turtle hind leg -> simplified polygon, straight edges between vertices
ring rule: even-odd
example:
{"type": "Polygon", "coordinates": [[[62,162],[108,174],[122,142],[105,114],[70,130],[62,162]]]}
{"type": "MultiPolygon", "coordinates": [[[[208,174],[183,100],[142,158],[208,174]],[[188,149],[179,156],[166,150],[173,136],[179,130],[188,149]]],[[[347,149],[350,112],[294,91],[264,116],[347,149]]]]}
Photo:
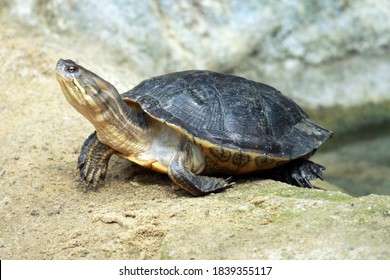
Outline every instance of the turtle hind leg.
{"type": "Polygon", "coordinates": [[[201,196],[206,195],[212,193],[221,191],[233,185],[234,183],[230,181],[231,177],[226,179],[206,176],[197,175],[191,172],[189,167],[190,163],[191,157],[187,152],[183,151],[179,151],[172,159],[169,166],[168,170],[168,174],[171,179],[175,184],[191,193],[192,195],[197,196],[201,196]]]}
{"type": "Polygon", "coordinates": [[[314,188],[310,181],[311,180],[319,179],[323,179],[322,175],[322,171],[325,170],[325,167],[308,160],[301,159],[299,160],[291,161],[289,173],[288,170],[285,175],[288,180],[294,185],[301,187],[314,188]]]}
{"type": "Polygon", "coordinates": [[[87,182],[89,188],[95,188],[98,182],[105,179],[108,163],[111,157],[115,151],[108,146],[100,142],[97,137],[96,132],[94,132],[87,138],[82,147],[79,155],[77,168],[79,169],[80,173],[80,180],[87,182]]]}
{"type": "Polygon", "coordinates": [[[290,162],[273,170],[273,172],[270,177],[274,179],[282,181],[287,183],[293,185],[300,187],[313,188],[313,186],[310,181],[311,180],[319,179],[323,180],[322,173],[325,169],[325,167],[308,160],[304,159],[298,159],[290,162]]]}

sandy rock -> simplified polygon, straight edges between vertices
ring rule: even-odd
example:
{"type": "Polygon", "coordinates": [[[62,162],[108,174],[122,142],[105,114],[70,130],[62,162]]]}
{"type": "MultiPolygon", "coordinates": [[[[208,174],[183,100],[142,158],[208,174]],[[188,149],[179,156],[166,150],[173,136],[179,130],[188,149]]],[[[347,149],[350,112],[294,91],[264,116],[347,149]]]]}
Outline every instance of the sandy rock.
{"type": "MultiPolygon", "coordinates": [[[[76,166],[78,152],[84,140],[93,130],[92,126],[70,106],[66,102],[55,80],[53,68],[60,57],[75,57],[116,85],[121,85],[125,90],[133,82],[138,80],[142,74],[126,70],[131,63],[118,65],[112,53],[102,52],[100,43],[87,44],[90,39],[63,34],[71,32],[65,29],[48,30],[58,35],[48,37],[41,32],[41,27],[36,29],[24,28],[2,16],[0,29],[2,71],[0,77],[0,225],[0,259],[259,259],[390,259],[390,240],[389,197],[374,195],[356,198],[337,192],[303,189],[268,180],[238,179],[234,187],[224,192],[199,198],[193,198],[183,191],[175,190],[167,176],[140,169],[117,158],[111,160],[105,184],[96,191],[85,192],[80,188],[76,166]]],[[[42,10],[42,16],[34,18],[36,8],[21,10],[10,5],[1,9],[4,16],[6,9],[19,16],[25,15],[28,26],[38,26],[49,10],[42,10]]],[[[164,61],[158,66],[150,64],[153,69],[167,69],[164,61]]],[[[297,46],[290,51],[300,56],[299,44],[292,42],[297,46]]],[[[78,3],[67,7],[72,12],[80,8],[78,3]]],[[[38,1],[22,2],[33,7],[38,1]]],[[[58,8],[60,1],[53,1],[51,6],[58,8]]],[[[68,27],[63,18],[62,27],[68,27]]],[[[103,18],[109,20],[117,17],[103,18]]]]}

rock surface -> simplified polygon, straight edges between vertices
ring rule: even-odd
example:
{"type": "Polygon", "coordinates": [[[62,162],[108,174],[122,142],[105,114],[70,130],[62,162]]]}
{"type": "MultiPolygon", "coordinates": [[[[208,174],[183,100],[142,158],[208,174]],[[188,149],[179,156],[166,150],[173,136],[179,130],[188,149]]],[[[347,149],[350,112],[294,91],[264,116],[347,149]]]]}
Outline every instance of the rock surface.
{"type": "Polygon", "coordinates": [[[282,91],[293,97],[303,105],[316,107],[340,105],[355,106],[363,103],[390,100],[388,80],[390,53],[390,2],[385,0],[371,1],[326,1],[294,0],[281,3],[267,0],[228,1],[205,0],[196,2],[175,0],[151,1],[110,1],[104,5],[104,9],[93,0],[70,2],[59,0],[5,1],[10,6],[2,9],[29,27],[41,29],[50,36],[80,38],[100,44],[102,51],[114,53],[114,63],[131,63],[134,72],[149,76],[191,68],[231,71],[249,78],[275,85],[282,91]]]}
{"type": "MultiPolygon", "coordinates": [[[[241,178],[233,188],[221,193],[199,198],[190,197],[185,192],[174,189],[166,176],[147,171],[116,158],[111,161],[105,185],[95,192],[83,192],[77,181],[76,162],[80,147],[93,128],[86,120],[67,104],[55,80],[53,69],[59,57],[74,58],[123,90],[140,81],[145,74],[168,69],[170,64],[158,59],[160,65],[151,64],[155,54],[136,56],[147,67],[138,71],[128,71],[138,63],[124,61],[121,65],[115,53],[102,51],[104,44],[90,43],[91,39],[69,30],[67,19],[76,25],[76,21],[62,14],[54,15],[53,7],[59,8],[61,1],[52,1],[51,8],[21,10],[11,2],[1,10],[0,31],[2,68],[0,78],[0,191],[0,259],[261,259],[390,259],[390,197],[374,195],[356,198],[337,192],[303,189],[272,181],[255,178],[241,178]],[[29,27],[22,27],[16,21],[9,22],[8,11],[22,16],[29,27]],[[59,23],[45,33],[41,19],[59,23]]],[[[162,46],[173,60],[189,62],[181,56],[175,57],[162,46]]],[[[70,12],[79,9],[79,4],[72,4],[70,12]]],[[[103,19],[120,21],[118,15],[103,19]]],[[[173,12],[168,6],[158,9],[173,12]]],[[[20,2],[29,3],[37,5],[42,1],[20,2]]],[[[160,47],[161,38],[154,38],[160,47]]],[[[145,1],[145,10],[151,4],[145,1]]],[[[139,18],[146,17],[140,11],[139,18]]],[[[103,41],[104,35],[96,35],[103,41]]],[[[220,15],[227,13],[221,9],[220,15]]],[[[203,25],[203,18],[198,24],[203,25]]]]}

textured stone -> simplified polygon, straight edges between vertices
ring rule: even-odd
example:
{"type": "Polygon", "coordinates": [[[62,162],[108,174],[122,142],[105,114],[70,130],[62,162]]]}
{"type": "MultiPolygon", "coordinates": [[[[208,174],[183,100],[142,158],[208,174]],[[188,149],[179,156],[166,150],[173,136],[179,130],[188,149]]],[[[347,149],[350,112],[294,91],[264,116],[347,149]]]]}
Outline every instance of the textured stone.
{"type": "Polygon", "coordinates": [[[234,72],[258,80],[270,83],[307,106],[332,106],[336,104],[353,105],[390,98],[388,85],[383,82],[390,71],[388,49],[390,45],[390,1],[308,1],[298,0],[285,2],[271,1],[186,1],[174,0],[152,1],[109,1],[105,3],[88,0],[73,2],[59,0],[43,1],[10,1],[9,11],[25,24],[59,35],[87,37],[91,43],[99,42],[113,51],[117,62],[130,61],[134,66],[133,71],[150,76],[176,70],[195,68],[234,72]]]}
{"type": "MultiPolygon", "coordinates": [[[[359,195],[371,193],[381,186],[388,188],[388,127],[386,121],[389,86],[387,82],[389,33],[388,1],[330,1],[314,4],[310,1],[285,1],[282,6],[275,1],[238,1],[234,2],[210,1],[135,1],[129,6],[118,0],[119,8],[108,2],[103,9],[90,1],[1,1],[0,29],[2,72],[0,79],[0,118],[2,122],[0,135],[0,259],[7,259],[339,259],[390,259],[389,196],[372,195],[356,198],[342,193],[298,188],[268,180],[238,177],[236,186],[221,193],[198,198],[189,197],[185,192],[173,190],[167,176],[139,169],[115,158],[111,161],[105,186],[95,192],[83,192],[78,189],[76,166],[78,152],[84,140],[94,129],[67,104],[54,78],[54,65],[60,57],[75,59],[123,90],[142,79],[160,73],[183,68],[205,68],[244,74],[248,77],[270,83],[306,105],[340,105],[315,111],[322,122],[334,117],[372,127],[371,112],[375,117],[381,135],[367,133],[349,134],[345,141],[331,140],[336,148],[321,158],[328,168],[324,178],[339,174],[351,191],[361,181],[370,188],[359,195]],[[351,104],[360,109],[352,112],[344,107],[351,104]]],[[[348,126],[338,123],[336,135],[349,130],[348,126]]]]}

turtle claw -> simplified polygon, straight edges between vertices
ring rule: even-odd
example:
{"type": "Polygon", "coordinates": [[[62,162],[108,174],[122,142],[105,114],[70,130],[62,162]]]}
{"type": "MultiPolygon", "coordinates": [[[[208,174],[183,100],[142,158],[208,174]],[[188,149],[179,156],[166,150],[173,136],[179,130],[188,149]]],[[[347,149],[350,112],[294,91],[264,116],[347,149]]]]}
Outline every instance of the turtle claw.
{"type": "Polygon", "coordinates": [[[208,192],[219,192],[229,188],[236,184],[236,182],[233,182],[231,181],[233,177],[231,176],[227,178],[226,179],[213,177],[210,177],[214,185],[210,184],[208,192]]]}
{"type": "Polygon", "coordinates": [[[108,164],[108,160],[101,160],[97,161],[92,158],[91,158],[84,162],[83,163],[78,165],[78,168],[80,172],[80,181],[82,182],[86,182],[89,188],[95,189],[99,182],[104,180],[106,176],[106,173],[108,164]]]}
{"type": "Polygon", "coordinates": [[[232,181],[233,177],[231,176],[225,179],[225,183],[224,188],[229,188],[236,184],[237,183],[232,181]]]}
{"type": "Polygon", "coordinates": [[[313,188],[313,186],[310,181],[306,178],[303,178],[303,183],[304,181],[303,187],[306,187],[313,188]]]}
{"type": "Polygon", "coordinates": [[[315,173],[318,179],[319,178],[321,180],[323,180],[323,176],[321,171],[315,173]]]}
{"type": "Polygon", "coordinates": [[[199,176],[203,182],[201,189],[202,188],[203,195],[214,192],[214,193],[223,191],[231,187],[237,183],[231,181],[233,177],[229,177],[225,179],[213,177],[199,176]]]}
{"type": "Polygon", "coordinates": [[[96,189],[99,182],[105,179],[108,163],[110,158],[114,152],[110,147],[102,143],[98,140],[95,132],[89,136],[89,138],[85,141],[80,153],[78,160],[77,168],[80,172],[80,182],[87,182],[87,189],[96,189]]]}
{"type": "Polygon", "coordinates": [[[326,168],[309,160],[301,159],[297,159],[277,168],[270,174],[268,174],[268,177],[281,181],[283,181],[289,184],[294,185],[300,187],[311,188],[315,188],[310,181],[318,179],[324,180],[323,179],[322,171],[326,168]]]}
{"type": "Polygon", "coordinates": [[[297,160],[292,162],[291,163],[290,168],[290,172],[286,172],[286,181],[289,183],[300,187],[313,188],[313,186],[310,181],[311,180],[319,179],[323,180],[322,172],[326,168],[309,160],[297,160]]]}

